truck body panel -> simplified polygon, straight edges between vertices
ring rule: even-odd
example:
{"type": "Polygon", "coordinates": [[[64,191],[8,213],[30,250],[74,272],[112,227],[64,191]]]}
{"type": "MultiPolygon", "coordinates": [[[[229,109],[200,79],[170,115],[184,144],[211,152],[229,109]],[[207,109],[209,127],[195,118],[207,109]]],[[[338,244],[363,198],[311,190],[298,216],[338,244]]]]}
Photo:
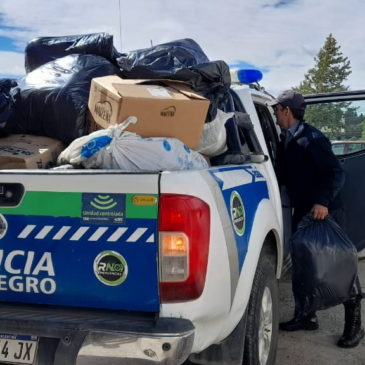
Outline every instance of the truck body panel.
{"type": "Polygon", "coordinates": [[[250,291],[257,263],[265,238],[270,231],[275,232],[279,243],[282,236],[280,219],[276,218],[277,214],[276,207],[269,190],[266,178],[268,174],[264,164],[249,164],[242,166],[212,167],[204,171],[184,172],[163,172],[161,176],[161,192],[176,193],[184,189],[185,193],[199,197],[211,205],[211,236],[208,265],[205,286],[202,294],[198,299],[183,303],[162,304],[160,315],[164,317],[179,317],[188,318],[195,324],[195,337],[193,351],[201,351],[213,343],[218,343],[227,337],[233,330],[243,315],[249,298],[246,294],[250,291]],[[242,208],[242,215],[235,215],[233,210],[242,208]],[[241,216],[244,222],[244,228],[238,224],[241,216]],[[221,294],[217,300],[217,290],[221,294]],[[194,180],[194,184],[189,183],[194,180]]]}
{"type": "Polygon", "coordinates": [[[0,184],[4,190],[4,194],[10,194],[14,183],[22,184],[24,192],[17,205],[0,208],[0,218],[4,227],[1,236],[2,243],[0,253],[0,290],[4,301],[47,304],[66,306],[102,308],[159,312],[157,250],[158,174],[138,177],[140,186],[137,191],[135,185],[128,182],[129,177],[124,178],[120,175],[96,175],[50,174],[29,173],[25,175],[8,175],[2,170],[0,177],[0,184]],[[113,180],[113,187],[104,188],[108,180],[113,180]],[[75,178],[80,181],[75,184],[75,178]],[[100,183],[100,176],[104,182],[100,183]]]}

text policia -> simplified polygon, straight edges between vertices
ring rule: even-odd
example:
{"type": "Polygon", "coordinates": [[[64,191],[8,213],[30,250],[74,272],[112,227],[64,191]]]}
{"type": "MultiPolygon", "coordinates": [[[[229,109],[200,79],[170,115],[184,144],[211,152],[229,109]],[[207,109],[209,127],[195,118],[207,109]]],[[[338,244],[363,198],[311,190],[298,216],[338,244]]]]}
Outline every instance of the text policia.
{"type": "Polygon", "coordinates": [[[3,272],[5,271],[8,275],[0,275],[0,291],[8,291],[32,293],[53,294],[56,290],[56,283],[54,279],[55,275],[51,252],[44,252],[39,259],[35,259],[35,251],[14,250],[4,254],[4,250],[0,250],[0,266],[3,272]],[[42,279],[36,277],[41,274],[42,279]]]}

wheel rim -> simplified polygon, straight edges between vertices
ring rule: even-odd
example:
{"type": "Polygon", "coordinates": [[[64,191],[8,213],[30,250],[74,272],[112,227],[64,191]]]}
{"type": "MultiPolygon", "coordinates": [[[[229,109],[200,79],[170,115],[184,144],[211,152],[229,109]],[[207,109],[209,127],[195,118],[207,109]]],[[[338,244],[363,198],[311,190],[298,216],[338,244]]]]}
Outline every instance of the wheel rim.
{"type": "Polygon", "coordinates": [[[273,312],[272,305],[273,305],[271,292],[269,288],[266,286],[262,296],[259,324],[259,355],[260,365],[266,365],[270,351],[271,345],[273,323],[273,312]]]}

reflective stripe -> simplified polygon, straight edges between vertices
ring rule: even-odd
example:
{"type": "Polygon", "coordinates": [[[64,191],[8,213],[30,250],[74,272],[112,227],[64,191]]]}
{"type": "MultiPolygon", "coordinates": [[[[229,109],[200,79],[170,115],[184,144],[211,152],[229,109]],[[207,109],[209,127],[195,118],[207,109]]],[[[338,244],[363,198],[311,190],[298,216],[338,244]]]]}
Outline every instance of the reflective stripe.
{"type": "Polygon", "coordinates": [[[154,236],[156,235],[152,234],[146,241],[148,243],[154,243],[155,239],[154,241],[154,236]]]}
{"type": "Polygon", "coordinates": [[[103,240],[109,242],[116,242],[120,240],[123,235],[123,242],[134,243],[132,242],[151,243],[155,243],[155,233],[153,229],[144,227],[118,227],[112,226],[108,227],[88,226],[77,227],[69,226],[63,226],[59,227],[51,225],[27,225],[16,238],[22,239],[32,239],[43,240],[47,239],[58,240],[64,239],[67,233],[72,229],[71,237],[66,238],[66,240],[75,242],[80,241],[88,232],[88,236],[83,241],[95,242],[103,240]],[[146,237],[142,240],[141,239],[147,231],[146,237]]]}
{"type": "Polygon", "coordinates": [[[89,229],[89,227],[80,227],[73,235],[70,239],[72,241],[78,241],[89,229]]]}
{"type": "Polygon", "coordinates": [[[106,240],[109,242],[114,242],[118,240],[127,230],[127,228],[125,227],[121,228],[119,228],[106,240]]]}
{"type": "Polygon", "coordinates": [[[71,226],[64,226],[53,236],[53,240],[59,240],[63,238],[66,233],[70,230],[71,226]]]}
{"type": "Polygon", "coordinates": [[[33,230],[36,226],[37,225],[27,225],[23,230],[17,237],[20,238],[26,238],[33,230]]]}
{"type": "Polygon", "coordinates": [[[147,228],[138,228],[127,240],[127,242],[134,242],[138,240],[147,230],[147,228]]]}
{"type": "Polygon", "coordinates": [[[50,226],[46,225],[48,226],[44,226],[41,230],[35,237],[35,239],[44,239],[47,234],[51,231],[54,226],[50,226]]]}
{"type": "Polygon", "coordinates": [[[108,230],[108,227],[99,227],[96,231],[88,240],[91,241],[98,241],[101,236],[108,230]]]}

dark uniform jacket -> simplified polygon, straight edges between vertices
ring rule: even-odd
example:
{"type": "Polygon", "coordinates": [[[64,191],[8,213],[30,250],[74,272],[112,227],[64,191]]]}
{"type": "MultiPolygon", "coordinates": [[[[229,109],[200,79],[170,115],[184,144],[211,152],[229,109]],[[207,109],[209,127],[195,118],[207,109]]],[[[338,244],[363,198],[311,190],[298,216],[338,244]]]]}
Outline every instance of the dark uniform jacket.
{"type": "Polygon", "coordinates": [[[299,133],[295,134],[293,138],[288,142],[286,148],[283,141],[280,142],[278,160],[278,173],[279,183],[286,186],[292,206],[297,213],[302,216],[310,211],[314,204],[320,204],[327,207],[330,211],[343,207],[343,201],[339,193],[344,184],[345,174],[339,163],[337,157],[333,154],[330,141],[316,128],[306,123],[301,122],[298,129],[299,133]]]}

